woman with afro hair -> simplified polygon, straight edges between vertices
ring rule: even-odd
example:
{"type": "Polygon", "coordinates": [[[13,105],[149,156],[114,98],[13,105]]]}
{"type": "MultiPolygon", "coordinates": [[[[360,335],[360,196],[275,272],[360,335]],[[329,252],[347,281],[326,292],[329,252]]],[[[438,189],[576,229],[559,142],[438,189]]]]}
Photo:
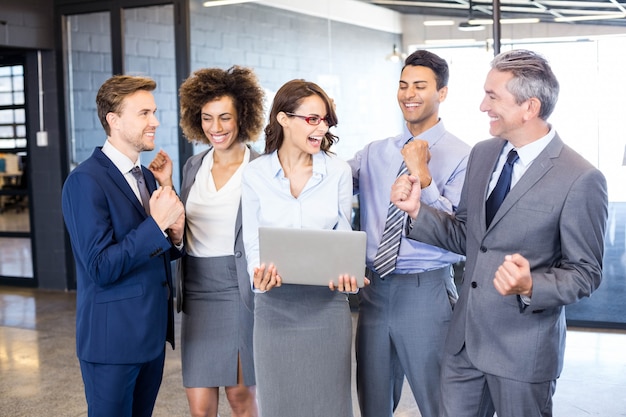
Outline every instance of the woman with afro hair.
{"type": "MultiPolygon", "coordinates": [[[[218,412],[219,388],[223,386],[232,411],[232,416],[257,416],[252,336],[254,303],[242,240],[241,213],[241,189],[242,171],[249,162],[259,155],[246,144],[257,139],[263,127],[264,93],[254,73],[248,68],[234,66],[227,70],[213,68],[201,69],[193,73],[180,87],[181,126],[184,134],[190,142],[209,145],[208,149],[189,158],[184,165],[180,196],[186,210],[184,242],[186,253],[177,266],[177,311],[182,311],[181,348],[183,383],[186,389],[191,415],[216,417],[218,412]]],[[[149,167],[162,185],[171,185],[172,161],[162,150],[149,167]]]]}

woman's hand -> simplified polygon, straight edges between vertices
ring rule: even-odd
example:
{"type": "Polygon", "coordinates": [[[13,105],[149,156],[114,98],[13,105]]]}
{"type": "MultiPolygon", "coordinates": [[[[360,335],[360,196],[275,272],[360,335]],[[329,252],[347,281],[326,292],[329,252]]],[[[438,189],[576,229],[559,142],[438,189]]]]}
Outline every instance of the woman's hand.
{"type": "Polygon", "coordinates": [[[173,165],[172,161],[169,156],[164,150],[160,150],[156,155],[149,165],[148,168],[153,174],[158,183],[163,187],[168,186],[173,187],[172,176],[173,169],[173,165]]]}
{"type": "MultiPolygon", "coordinates": [[[[329,281],[329,289],[332,291],[337,290],[342,292],[351,293],[358,293],[359,289],[355,276],[351,276],[344,274],[339,276],[338,283],[336,287],[333,281],[329,281]]],[[[369,285],[369,280],[366,278],[364,278],[364,285],[369,285]]]]}
{"type": "Polygon", "coordinates": [[[258,267],[254,268],[254,275],[253,279],[254,287],[257,289],[265,292],[275,287],[280,287],[282,284],[282,279],[278,274],[275,266],[271,264],[266,268],[266,264],[262,264],[258,267]]]}

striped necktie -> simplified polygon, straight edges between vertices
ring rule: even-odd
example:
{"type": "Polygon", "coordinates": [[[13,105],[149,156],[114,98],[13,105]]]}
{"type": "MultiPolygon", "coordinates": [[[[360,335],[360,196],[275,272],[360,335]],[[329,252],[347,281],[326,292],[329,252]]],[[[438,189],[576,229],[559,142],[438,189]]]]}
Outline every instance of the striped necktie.
{"type": "MultiPolygon", "coordinates": [[[[378,250],[373,262],[373,266],[381,278],[384,278],[395,270],[399,247],[401,242],[402,230],[404,223],[405,213],[399,209],[392,203],[390,202],[388,209],[388,214],[378,250]]],[[[397,177],[409,172],[403,160],[397,177]]]]}

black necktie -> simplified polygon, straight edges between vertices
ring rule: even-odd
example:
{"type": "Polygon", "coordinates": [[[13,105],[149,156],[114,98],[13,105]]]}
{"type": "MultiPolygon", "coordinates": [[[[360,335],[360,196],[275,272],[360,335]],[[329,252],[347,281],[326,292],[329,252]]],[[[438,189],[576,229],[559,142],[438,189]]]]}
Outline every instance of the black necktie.
{"type": "Polygon", "coordinates": [[[505,163],[499,178],[495,187],[488,198],[486,204],[486,222],[488,227],[510,189],[511,185],[511,179],[513,170],[513,166],[519,157],[515,149],[512,149],[508,154],[506,163],[505,163]]]}
{"type": "Polygon", "coordinates": [[[134,176],[137,181],[138,186],[142,204],[145,210],[147,215],[150,215],[150,205],[149,207],[150,196],[149,192],[145,183],[143,173],[140,167],[136,166],[131,170],[132,175],[134,176]]]}

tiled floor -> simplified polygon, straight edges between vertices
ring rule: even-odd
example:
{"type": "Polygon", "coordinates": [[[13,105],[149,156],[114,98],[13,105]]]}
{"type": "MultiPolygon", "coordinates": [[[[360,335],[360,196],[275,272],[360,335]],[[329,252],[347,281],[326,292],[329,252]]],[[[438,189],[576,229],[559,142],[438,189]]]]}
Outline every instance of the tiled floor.
{"type": "MultiPolygon", "coordinates": [[[[81,379],[74,346],[75,293],[56,292],[6,287],[0,287],[0,416],[23,417],[44,417],[87,416],[81,379]]],[[[556,417],[585,417],[592,416],[613,417],[626,416],[626,332],[591,331],[580,329],[569,329],[564,371],[558,383],[554,400],[556,417]]],[[[180,350],[173,351],[168,347],[164,378],[153,416],[161,417],[188,416],[186,398],[181,384],[180,365],[180,350]]],[[[405,393],[395,417],[420,417],[419,413],[405,383],[405,393]]],[[[231,417],[222,391],[220,413],[221,417],[231,417]]],[[[355,417],[360,416],[354,395],[355,417]]]]}

